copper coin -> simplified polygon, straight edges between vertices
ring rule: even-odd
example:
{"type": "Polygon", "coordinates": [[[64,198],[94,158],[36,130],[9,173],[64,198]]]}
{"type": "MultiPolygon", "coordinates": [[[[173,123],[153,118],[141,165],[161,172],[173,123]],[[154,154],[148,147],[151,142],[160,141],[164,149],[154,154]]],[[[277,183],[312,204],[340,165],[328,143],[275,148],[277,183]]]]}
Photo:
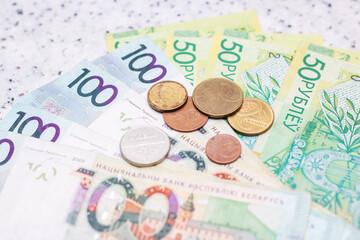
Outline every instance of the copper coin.
{"type": "Polygon", "coordinates": [[[185,104],[187,100],[187,92],[184,86],[177,82],[173,81],[163,81],[154,85],[149,89],[147,97],[148,102],[151,107],[155,110],[161,112],[174,110],[179,108],[185,104]]]}
{"type": "Polygon", "coordinates": [[[221,164],[228,164],[233,162],[239,158],[241,154],[241,145],[240,143],[235,137],[228,134],[220,134],[215,136],[210,139],[209,140],[206,145],[206,154],[210,160],[216,163],[221,164]]]}
{"type": "Polygon", "coordinates": [[[202,127],[207,122],[208,118],[208,116],[207,116],[196,109],[193,103],[192,99],[193,98],[189,96],[187,101],[186,104],[177,110],[169,112],[164,112],[163,114],[163,118],[167,125],[176,130],[182,132],[187,132],[194,131],[202,127]]]}
{"type": "Polygon", "coordinates": [[[242,106],[240,110],[233,115],[228,117],[228,121],[231,127],[240,133],[246,135],[257,135],[261,134],[265,132],[270,128],[273,123],[274,119],[274,114],[272,109],[270,105],[264,101],[256,98],[245,98],[242,106]]]}
{"type": "Polygon", "coordinates": [[[211,117],[216,118],[221,118],[232,114],[238,110],[241,106],[243,101],[243,93],[240,87],[235,83],[231,81],[224,78],[210,78],[200,83],[195,89],[193,95],[193,101],[195,106],[202,112],[211,117]]]}

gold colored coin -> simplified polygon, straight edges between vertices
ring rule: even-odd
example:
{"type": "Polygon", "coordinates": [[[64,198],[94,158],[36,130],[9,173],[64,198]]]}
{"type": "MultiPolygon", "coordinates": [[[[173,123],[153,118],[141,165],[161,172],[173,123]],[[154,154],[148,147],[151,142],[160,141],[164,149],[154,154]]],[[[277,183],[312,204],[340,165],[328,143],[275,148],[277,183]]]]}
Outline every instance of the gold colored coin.
{"type": "Polygon", "coordinates": [[[216,118],[221,118],[232,114],[238,110],[241,106],[243,101],[243,93],[241,89],[238,85],[231,81],[224,78],[210,78],[200,83],[195,89],[193,93],[193,101],[198,110],[211,117],[216,118]]]}
{"type": "Polygon", "coordinates": [[[154,85],[149,89],[147,97],[148,102],[151,107],[155,110],[161,112],[169,111],[174,110],[179,108],[185,104],[187,100],[187,92],[184,86],[177,82],[173,81],[163,81],[154,85]]]}
{"type": "Polygon", "coordinates": [[[231,127],[240,133],[246,135],[257,135],[261,134],[265,132],[270,128],[273,123],[274,119],[274,114],[272,109],[270,105],[264,101],[256,98],[245,98],[242,106],[239,111],[238,111],[233,115],[228,117],[227,119],[231,127]]]}

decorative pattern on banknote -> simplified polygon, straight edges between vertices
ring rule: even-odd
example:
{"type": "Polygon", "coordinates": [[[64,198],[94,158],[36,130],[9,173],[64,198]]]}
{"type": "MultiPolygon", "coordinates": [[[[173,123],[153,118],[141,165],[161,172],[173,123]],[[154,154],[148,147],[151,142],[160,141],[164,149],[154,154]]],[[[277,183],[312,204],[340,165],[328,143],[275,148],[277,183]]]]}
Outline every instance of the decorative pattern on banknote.
{"type": "Polygon", "coordinates": [[[225,35],[231,37],[242,39],[248,39],[249,37],[249,33],[245,31],[241,31],[240,29],[224,29],[226,30],[221,30],[219,31],[223,31],[223,35],[225,35]]]}
{"type": "MultiPolygon", "coordinates": [[[[218,28],[227,28],[250,32],[256,31],[261,32],[261,29],[257,15],[255,11],[248,11],[244,12],[235,14],[227,15],[211,18],[202,19],[198,20],[178,23],[154,27],[146,28],[120,33],[111,34],[107,34],[106,38],[107,42],[108,50],[111,51],[125,43],[124,42],[123,38],[127,38],[137,36],[147,35],[151,35],[155,33],[164,32],[169,32],[173,30],[182,30],[186,29],[188,30],[205,31],[203,32],[212,31],[218,28]]],[[[165,40],[166,36],[162,39],[165,40]]]]}
{"type": "Polygon", "coordinates": [[[157,35],[159,35],[155,33],[151,33],[145,34],[142,33],[137,35],[124,36],[120,38],[115,38],[118,40],[114,42],[114,49],[116,49],[122,46],[127,44],[132,41],[140,37],[145,35],[151,38],[154,42],[161,50],[165,50],[166,46],[166,39],[157,39],[157,35]]]}
{"type": "Polygon", "coordinates": [[[292,143],[288,157],[285,160],[282,165],[282,169],[279,175],[281,179],[292,177],[294,174],[293,169],[297,169],[299,168],[304,157],[304,154],[301,149],[305,147],[306,145],[305,141],[301,140],[302,139],[299,136],[295,137],[294,142],[292,143]]]}
{"type": "Polygon", "coordinates": [[[249,36],[248,39],[256,41],[286,45],[290,47],[295,50],[301,42],[302,43],[312,43],[322,45],[323,41],[323,39],[322,35],[316,34],[305,35],[303,34],[284,34],[270,33],[248,32],[249,36]]]}
{"type": "Polygon", "coordinates": [[[115,39],[117,40],[114,44],[115,49],[126,44],[132,40],[145,35],[151,35],[154,31],[154,27],[150,27],[148,28],[140,29],[136,30],[128,31],[120,33],[113,34],[115,39]]]}
{"type": "Polygon", "coordinates": [[[180,150],[182,151],[175,152],[170,154],[167,158],[168,159],[172,161],[177,162],[181,160],[189,160],[189,159],[194,162],[195,166],[195,169],[198,171],[205,171],[206,169],[206,163],[202,156],[199,154],[193,151],[189,150],[180,150]]]}
{"type": "Polygon", "coordinates": [[[280,173],[282,164],[285,157],[287,153],[287,149],[285,149],[271,157],[265,161],[264,162],[264,163],[272,172],[273,173],[278,176],[280,173]]]}
{"type": "Polygon", "coordinates": [[[295,173],[297,169],[301,170],[305,177],[312,185],[310,187],[307,183],[308,189],[312,194],[312,197],[315,202],[327,208],[337,214],[342,211],[354,213],[353,223],[358,226],[359,209],[357,209],[353,206],[360,206],[360,195],[357,191],[356,181],[359,181],[359,170],[360,158],[351,155],[343,152],[329,149],[323,149],[311,151],[306,154],[305,151],[307,143],[297,136],[292,145],[288,157],[284,163],[279,176],[283,182],[288,184],[293,182],[296,178],[295,173]]]}
{"type": "Polygon", "coordinates": [[[92,178],[96,172],[82,168],[81,168],[75,172],[74,175],[78,175],[79,176],[81,180],[80,185],[76,192],[75,192],[72,204],[70,207],[66,222],[72,225],[75,225],[78,216],[83,202],[85,199],[88,189],[92,182],[92,178]]]}
{"type": "MultiPolygon", "coordinates": [[[[259,75],[257,73],[256,76],[256,82],[254,79],[249,73],[250,72],[246,71],[247,78],[249,81],[246,85],[250,93],[250,90],[253,94],[252,95],[258,96],[258,98],[262,99],[269,103],[276,97],[271,98],[271,93],[269,89],[269,87],[264,84],[264,86],[262,85],[262,81],[259,75]]],[[[275,87],[279,88],[280,87],[278,83],[274,77],[269,76],[269,78],[275,86],[275,87]]],[[[278,89],[273,88],[272,91],[272,92],[275,96],[278,92],[278,89]]]]}
{"type": "Polygon", "coordinates": [[[266,38],[267,39],[265,35],[259,34],[254,34],[252,40],[256,41],[265,42],[266,42],[266,38]]]}
{"type": "Polygon", "coordinates": [[[51,113],[64,117],[65,117],[72,111],[59,103],[54,99],[50,97],[48,97],[40,106],[40,108],[51,113]]]}
{"type": "MultiPolygon", "coordinates": [[[[250,240],[263,239],[276,239],[276,234],[270,226],[262,222],[258,215],[260,214],[256,207],[248,203],[244,203],[226,199],[222,199],[215,197],[205,197],[207,206],[204,207],[202,219],[194,218],[199,203],[195,200],[201,201],[203,197],[198,197],[192,193],[184,194],[177,196],[173,190],[164,186],[155,186],[149,187],[141,193],[137,193],[135,186],[125,178],[109,177],[96,186],[87,194],[91,197],[87,201],[82,195],[88,191],[81,183],[79,187],[79,191],[68,216],[68,222],[74,226],[76,231],[76,226],[81,232],[80,222],[84,219],[75,219],[85,217],[87,221],[96,232],[95,234],[104,238],[120,236],[125,237],[134,237],[138,239],[193,239],[196,235],[202,239],[246,239],[250,240]],[[146,205],[146,201],[154,201],[149,198],[156,195],[163,195],[168,203],[166,210],[162,204],[146,205]],[[116,185],[123,188],[125,196],[120,199],[115,198],[113,194],[106,194],[106,191],[116,185]],[[101,204],[105,202],[116,207],[111,212],[106,211],[101,204]],[[110,219],[110,224],[104,224],[102,215],[110,219]],[[256,231],[240,230],[241,229],[251,229],[254,224],[258,227],[256,231]],[[79,215],[79,211],[86,210],[86,214],[79,215]],[[223,213],[219,215],[219,210],[223,213]]],[[[85,174],[90,182],[92,176],[85,172],[85,174]]]]}
{"type": "Polygon", "coordinates": [[[348,62],[350,62],[358,64],[360,63],[360,54],[356,53],[358,52],[344,50],[342,49],[338,49],[320,46],[312,44],[310,44],[308,48],[310,50],[315,52],[320,53],[323,55],[330,56],[337,59],[348,62]]]}
{"type": "Polygon", "coordinates": [[[35,180],[42,180],[45,182],[49,181],[58,174],[56,168],[46,163],[50,163],[53,161],[57,161],[54,159],[47,159],[47,160],[40,164],[35,164],[31,162],[28,163],[29,169],[34,176],[35,180]]]}
{"type": "Polygon", "coordinates": [[[278,59],[272,58],[248,70],[241,73],[241,77],[249,92],[251,96],[261,99],[265,101],[271,105],[273,103],[276,96],[287,72],[289,65],[284,58],[278,59]]]}
{"type": "Polygon", "coordinates": [[[360,91],[360,83],[356,83],[355,81],[350,81],[340,84],[332,88],[324,90],[319,93],[319,100],[321,103],[322,109],[326,117],[321,123],[329,129],[323,130],[326,134],[330,135],[331,139],[336,142],[340,150],[349,153],[356,153],[360,148],[360,108],[356,108],[355,106],[360,106],[360,97],[356,94],[351,94],[352,91],[360,91]]]}
{"type": "Polygon", "coordinates": [[[308,49],[308,50],[319,53],[326,56],[332,56],[334,51],[331,49],[330,48],[317,45],[313,44],[309,44],[308,49]]]}
{"type": "Polygon", "coordinates": [[[255,214],[252,213],[249,205],[245,203],[236,202],[231,200],[225,199],[221,199],[210,197],[206,210],[205,215],[203,220],[208,223],[224,226],[232,228],[245,229],[250,229],[243,225],[245,225],[252,222],[259,226],[259,230],[255,233],[248,232],[250,233],[245,239],[253,240],[262,238],[261,235],[266,236],[270,239],[276,239],[276,235],[272,232],[270,228],[264,224],[261,223],[255,214]],[[227,218],[231,215],[234,218],[227,218]],[[218,212],[221,211],[221,214],[218,212]],[[226,206],[233,206],[229,207],[226,206]]]}
{"type": "Polygon", "coordinates": [[[214,35],[215,31],[213,30],[200,30],[199,32],[198,30],[199,37],[204,38],[212,38],[214,35]]]}
{"type": "Polygon", "coordinates": [[[261,58],[259,57],[259,61],[262,61],[263,58],[277,58],[284,57],[284,58],[289,65],[292,61],[294,57],[294,53],[279,53],[272,51],[264,50],[260,50],[260,52],[259,56],[266,56],[261,58]]]}
{"type": "Polygon", "coordinates": [[[231,174],[223,172],[218,172],[220,173],[215,173],[214,176],[219,178],[221,179],[233,181],[239,181],[236,177],[231,174]]]}

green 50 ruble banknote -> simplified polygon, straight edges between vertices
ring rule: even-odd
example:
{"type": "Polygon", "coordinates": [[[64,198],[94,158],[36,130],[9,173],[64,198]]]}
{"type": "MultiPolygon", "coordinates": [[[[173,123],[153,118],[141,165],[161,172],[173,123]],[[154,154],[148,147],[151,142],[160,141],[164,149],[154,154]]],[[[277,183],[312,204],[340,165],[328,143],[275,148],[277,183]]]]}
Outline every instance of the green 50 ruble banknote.
{"type": "MultiPolygon", "coordinates": [[[[272,128],[267,134],[260,136],[254,147],[254,151],[261,153],[261,158],[268,167],[287,185],[294,189],[312,192],[312,200],[352,223],[359,228],[360,217],[359,213],[360,199],[359,181],[360,171],[359,167],[360,161],[359,155],[360,143],[360,103],[358,95],[360,88],[360,66],[334,58],[339,56],[339,50],[335,50],[310,44],[303,48],[299,48],[287,74],[277,97],[274,102],[273,107],[276,117],[272,128]]],[[[349,54],[346,60],[354,62],[359,60],[349,54]]]]}

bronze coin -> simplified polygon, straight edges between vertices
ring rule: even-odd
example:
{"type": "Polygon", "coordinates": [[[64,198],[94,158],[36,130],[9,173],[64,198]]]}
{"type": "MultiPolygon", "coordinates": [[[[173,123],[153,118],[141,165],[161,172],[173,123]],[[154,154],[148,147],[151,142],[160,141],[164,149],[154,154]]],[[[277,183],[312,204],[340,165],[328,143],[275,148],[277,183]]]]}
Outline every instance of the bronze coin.
{"type": "Polygon", "coordinates": [[[227,118],[229,123],[231,127],[240,133],[246,135],[257,135],[261,134],[265,132],[270,128],[273,123],[274,119],[274,114],[272,109],[270,105],[264,101],[256,98],[245,98],[242,106],[240,110],[233,115],[227,118]]]}
{"type": "Polygon", "coordinates": [[[194,131],[205,125],[208,119],[208,116],[207,116],[196,109],[193,103],[192,99],[193,98],[189,96],[187,101],[185,105],[178,109],[174,111],[168,112],[164,112],[163,114],[163,118],[167,125],[176,130],[182,132],[187,132],[194,131]]]}
{"type": "Polygon", "coordinates": [[[147,97],[148,102],[150,106],[155,110],[161,112],[174,110],[179,108],[185,104],[187,100],[187,92],[184,86],[177,82],[173,81],[163,81],[154,85],[149,89],[147,97]]]}
{"type": "Polygon", "coordinates": [[[193,95],[193,101],[195,106],[202,112],[211,117],[216,118],[221,118],[232,114],[238,110],[241,106],[243,101],[243,93],[240,87],[235,83],[231,81],[224,78],[210,78],[200,83],[195,89],[193,95]]]}
{"type": "Polygon", "coordinates": [[[241,145],[240,143],[235,137],[228,134],[219,134],[209,139],[209,140],[206,145],[206,154],[210,160],[216,163],[221,164],[228,164],[233,162],[239,158],[241,154],[241,145]]]}

